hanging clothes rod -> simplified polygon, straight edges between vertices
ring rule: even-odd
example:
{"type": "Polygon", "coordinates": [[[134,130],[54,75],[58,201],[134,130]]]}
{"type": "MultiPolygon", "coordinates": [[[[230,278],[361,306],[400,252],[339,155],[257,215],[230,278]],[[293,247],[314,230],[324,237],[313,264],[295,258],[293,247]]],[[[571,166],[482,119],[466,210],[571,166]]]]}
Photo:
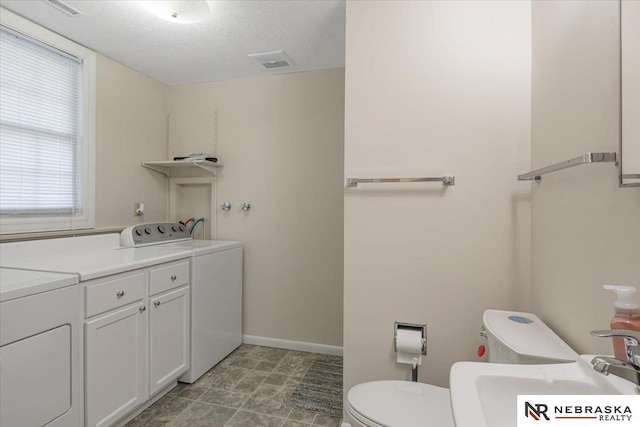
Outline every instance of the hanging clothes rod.
{"type": "Polygon", "coordinates": [[[443,185],[455,185],[455,176],[443,176],[441,177],[433,177],[411,178],[347,178],[347,187],[357,187],[361,183],[396,183],[419,182],[442,182],[443,185]]]}
{"type": "Polygon", "coordinates": [[[600,153],[586,153],[580,156],[546,167],[535,170],[518,176],[518,180],[522,181],[529,180],[534,180],[537,182],[541,182],[541,177],[542,175],[573,167],[585,164],[595,163],[616,162],[616,152],[600,153]]]}

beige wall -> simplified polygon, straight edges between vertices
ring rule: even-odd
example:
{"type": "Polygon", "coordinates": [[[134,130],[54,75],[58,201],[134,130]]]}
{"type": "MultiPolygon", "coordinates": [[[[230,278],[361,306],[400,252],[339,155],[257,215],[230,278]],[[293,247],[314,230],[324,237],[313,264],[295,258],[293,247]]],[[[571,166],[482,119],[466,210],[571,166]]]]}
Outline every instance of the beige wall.
{"type": "MultiPolygon", "coordinates": [[[[613,297],[602,289],[602,284],[629,284],[640,288],[640,188],[617,188],[617,169],[611,164],[583,166],[544,176],[542,183],[533,185],[532,212],[532,301],[534,311],[580,353],[612,353],[610,340],[590,337],[589,330],[607,328],[613,312],[613,297]]],[[[532,17],[533,47],[532,98],[532,165],[537,168],[571,158],[587,152],[616,152],[618,141],[618,27],[618,3],[609,1],[577,1],[573,2],[533,2],[532,17]]]]}
{"type": "Polygon", "coordinates": [[[396,365],[393,349],[393,322],[428,323],[428,354],[420,372],[420,381],[447,386],[450,366],[458,360],[474,360],[483,309],[489,308],[528,309],[530,252],[529,184],[517,182],[516,176],[530,168],[530,5],[526,2],[359,2],[347,3],[345,169],[347,177],[456,175],[456,186],[444,189],[440,184],[370,184],[345,191],[345,316],[344,320],[345,392],[356,383],[377,379],[410,379],[410,365],[396,365]]]}
{"type": "Polygon", "coordinates": [[[216,205],[228,200],[234,207],[227,213],[217,210],[217,238],[243,241],[245,246],[244,315],[243,333],[247,335],[338,346],[342,346],[343,191],[344,68],[169,88],[170,132],[170,155],[187,154],[194,151],[215,152],[223,165],[218,174],[216,205]],[[244,214],[240,209],[240,202],[251,202],[251,210],[244,214]]]}
{"type": "Polygon", "coordinates": [[[165,159],[167,147],[166,140],[166,86],[101,55],[97,55],[96,98],[96,229],[123,227],[143,222],[165,221],[167,214],[167,180],[165,176],[141,167],[139,162],[165,159]],[[145,215],[134,216],[134,202],[145,202],[145,215]]]}

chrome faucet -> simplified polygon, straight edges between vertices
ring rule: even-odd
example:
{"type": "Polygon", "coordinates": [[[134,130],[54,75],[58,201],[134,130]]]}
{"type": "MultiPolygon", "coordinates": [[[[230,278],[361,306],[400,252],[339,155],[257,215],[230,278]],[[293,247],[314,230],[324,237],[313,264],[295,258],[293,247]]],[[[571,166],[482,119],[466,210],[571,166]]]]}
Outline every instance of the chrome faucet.
{"type": "Polygon", "coordinates": [[[624,339],[627,360],[620,360],[616,358],[597,356],[593,358],[591,362],[595,370],[605,375],[612,374],[630,381],[636,384],[636,393],[640,393],[640,333],[628,330],[595,330],[590,333],[598,337],[618,337],[624,339]]]}

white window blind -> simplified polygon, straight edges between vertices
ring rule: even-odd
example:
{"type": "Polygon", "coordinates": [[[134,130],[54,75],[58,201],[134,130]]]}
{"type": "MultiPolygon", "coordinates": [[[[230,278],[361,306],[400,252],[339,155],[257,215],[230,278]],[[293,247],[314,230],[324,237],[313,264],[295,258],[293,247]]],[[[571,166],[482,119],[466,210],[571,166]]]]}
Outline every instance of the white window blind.
{"type": "Polygon", "coordinates": [[[2,28],[0,35],[0,213],[3,217],[12,216],[73,216],[82,215],[83,206],[82,169],[82,61],[20,35],[2,28]]]}

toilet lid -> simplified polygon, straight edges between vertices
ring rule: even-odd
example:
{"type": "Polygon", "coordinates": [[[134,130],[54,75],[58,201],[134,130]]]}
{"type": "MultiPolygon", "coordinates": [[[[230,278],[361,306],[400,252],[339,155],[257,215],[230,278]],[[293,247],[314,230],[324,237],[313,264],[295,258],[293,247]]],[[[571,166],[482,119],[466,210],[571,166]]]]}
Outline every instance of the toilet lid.
{"type": "Polygon", "coordinates": [[[454,427],[449,391],[448,389],[426,384],[404,381],[375,381],[359,384],[350,389],[347,396],[348,411],[356,418],[363,418],[373,425],[392,427],[454,427]]]}

